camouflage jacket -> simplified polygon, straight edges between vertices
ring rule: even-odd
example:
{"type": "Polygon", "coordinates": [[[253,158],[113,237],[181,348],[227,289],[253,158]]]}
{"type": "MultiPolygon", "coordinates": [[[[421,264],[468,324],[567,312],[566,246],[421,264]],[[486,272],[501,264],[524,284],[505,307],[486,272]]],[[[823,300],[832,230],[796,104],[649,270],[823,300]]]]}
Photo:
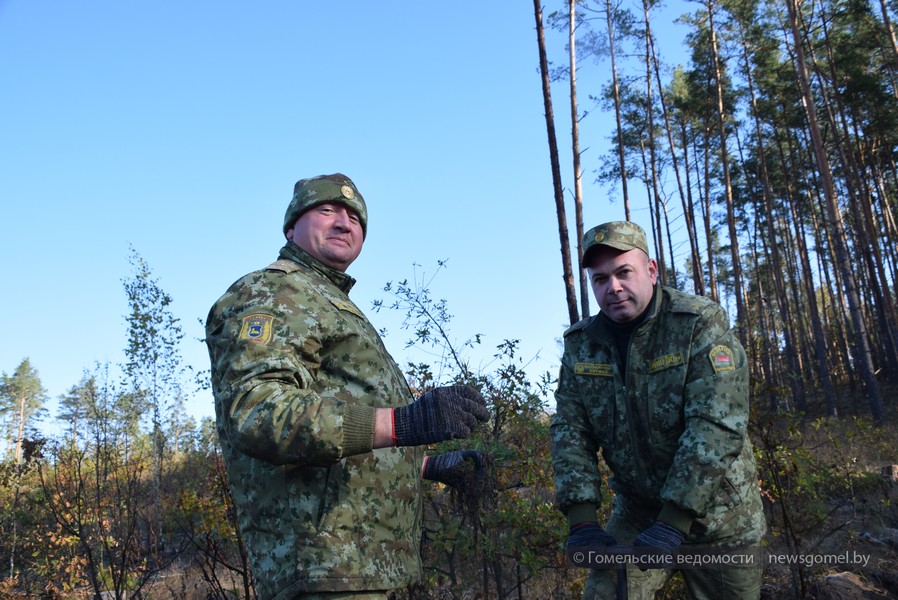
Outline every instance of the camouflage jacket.
{"type": "Polygon", "coordinates": [[[694,543],[753,543],[759,541],[765,529],[752,446],[747,434],[749,411],[747,356],[731,329],[725,312],[716,302],[659,286],[648,318],[632,332],[625,374],[620,372],[618,352],[603,317],[596,315],[578,322],[565,332],[565,346],[556,394],[557,409],[551,424],[557,501],[564,512],[577,505],[599,505],[601,498],[597,454],[599,450],[612,473],[609,484],[615,493],[615,511],[664,521],[688,532],[687,541],[694,543]]]}
{"type": "Polygon", "coordinates": [[[205,326],[219,437],[238,514],[240,530],[248,549],[259,598],[289,598],[302,591],[385,590],[404,586],[422,576],[419,545],[421,530],[421,451],[414,448],[388,448],[372,450],[374,408],[402,406],[414,400],[405,379],[370,322],[346,295],[355,281],[343,272],[331,270],[289,241],[274,264],[238,279],[212,307],[205,326]]]}

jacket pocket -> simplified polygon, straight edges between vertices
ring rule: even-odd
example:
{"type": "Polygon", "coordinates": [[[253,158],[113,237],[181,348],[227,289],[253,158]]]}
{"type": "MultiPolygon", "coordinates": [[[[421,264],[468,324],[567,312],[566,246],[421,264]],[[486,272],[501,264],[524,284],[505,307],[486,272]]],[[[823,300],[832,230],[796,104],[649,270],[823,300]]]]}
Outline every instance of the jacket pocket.
{"type": "Polygon", "coordinates": [[[738,507],[743,501],[741,493],[729,477],[724,477],[717,495],[720,503],[730,508],[738,507]]]}
{"type": "Polygon", "coordinates": [[[336,492],[332,489],[334,485],[332,472],[333,466],[317,467],[294,466],[286,468],[285,479],[286,488],[285,492],[289,502],[290,516],[300,527],[312,533],[320,530],[325,519],[333,505],[336,492]]]}

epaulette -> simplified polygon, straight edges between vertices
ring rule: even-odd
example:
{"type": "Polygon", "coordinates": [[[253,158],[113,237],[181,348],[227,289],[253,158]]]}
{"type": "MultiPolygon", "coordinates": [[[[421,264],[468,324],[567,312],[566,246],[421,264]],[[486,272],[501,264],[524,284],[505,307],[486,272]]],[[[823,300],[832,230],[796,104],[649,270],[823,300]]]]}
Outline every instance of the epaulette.
{"type": "Polygon", "coordinates": [[[279,259],[266,267],[262,270],[274,270],[283,272],[288,274],[296,271],[300,269],[300,267],[296,262],[285,259],[279,259]]]}
{"type": "Polygon", "coordinates": [[[596,315],[592,315],[594,316],[587,317],[570,326],[570,327],[563,332],[563,337],[567,337],[568,335],[580,330],[584,329],[590,325],[596,317],[596,315]]]}
{"type": "Polygon", "coordinates": [[[670,306],[670,311],[698,315],[710,305],[715,303],[706,297],[682,293],[676,295],[672,295],[670,306]]]}

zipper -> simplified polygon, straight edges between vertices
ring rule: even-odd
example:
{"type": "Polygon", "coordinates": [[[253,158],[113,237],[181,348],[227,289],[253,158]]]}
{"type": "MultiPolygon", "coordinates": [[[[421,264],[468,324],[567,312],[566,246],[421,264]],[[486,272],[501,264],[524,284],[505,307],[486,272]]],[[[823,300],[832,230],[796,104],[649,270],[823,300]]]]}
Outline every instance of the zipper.
{"type": "MultiPolygon", "coordinates": [[[[649,425],[650,421],[648,413],[647,398],[645,406],[640,398],[635,397],[631,398],[629,392],[629,383],[632,366],[632,352],[633,340],[638,334],[654,317],[654,313],[633,330],[627,343],[627,363],[623,376],[622,392],[627,414],[633,414],[637,418],[628,418],[627,422],[630,439],[630,446],[638,479],[635,483],[640,484],[649,480],[650,475],[640,443],[650,442],[652,438],[649,425]]],[[[638,389],[637,385],[634,389],[638,389]]]]}

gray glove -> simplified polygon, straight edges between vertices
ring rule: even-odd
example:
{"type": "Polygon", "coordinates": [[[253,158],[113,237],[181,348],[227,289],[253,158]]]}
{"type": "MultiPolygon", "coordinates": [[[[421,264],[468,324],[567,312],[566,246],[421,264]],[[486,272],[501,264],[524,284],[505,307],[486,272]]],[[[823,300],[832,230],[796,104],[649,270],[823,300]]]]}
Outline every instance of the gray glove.
{"type": "Polygon", "coordinates": [[[591,553],[602,552],[606,549],[617,545],[616,539],[595,522],[584,522],[574,525],[570,529],[566,547],[568,557],[577,567],[590,567],[589,560],[591,553]]]}
{"type": "MultiPolygon", "coordinates": [[[[634,542],[634,551],[638,551],[641,556],[651,556],[653,560],[646,562],[654,568],[669,568],[673,566],[673,555],[685,539],[683,534],[675,528],[660,521],[657,522],[640,533],[634,542]]],[[[644,567],[640,561],[640,569],[644,571],[650,567],[644,567]]]]}
{"type": "Polygon", "coordinates": [[[483,471],[483,463],[482,452],[475,450],[456,450],[441,454],[428,457],[425,466],[423,475],[424,479],[440,482],[452,487],[459,488],[473,475],[472,480],[478,488],[482,487],[483,471]]]}
{"type": "Polygon", "coordinates": [[[603,548],[617,545],[616,539],[595,522],[585,522],[574,525],[570,529],[567,545],[568,550],[599,550],[603,548]]]}
{"type": "Polygon", "coordinates": [[[407,406],[394,409],[393,416],[394,432],[393,437],[396,446],[419,446],[459,438],[465,438],[474,430],[478,423],[487,421],[490,417],[483,398],[477,390],[468,386],[455,385],[435,388],[407,406]]]}

